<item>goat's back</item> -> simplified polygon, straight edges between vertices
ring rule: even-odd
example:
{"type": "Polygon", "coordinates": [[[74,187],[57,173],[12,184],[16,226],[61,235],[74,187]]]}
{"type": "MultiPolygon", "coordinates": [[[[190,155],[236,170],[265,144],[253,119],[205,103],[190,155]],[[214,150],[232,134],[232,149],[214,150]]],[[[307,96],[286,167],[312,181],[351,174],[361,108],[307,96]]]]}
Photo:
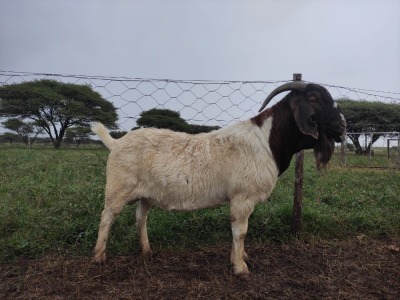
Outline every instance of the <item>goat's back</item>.
{"type": "Polygon", "coordinates": [[[238,141],[225,130],[193,135],[160,129],[139,129],[129,133],[120,139],[116,140],[109,157],[107,169],[107,180],[119,186],[127,187],[131,189],[132,198],[145,198],[152,199],[157,206],[166,209],[189,210],[213,206],[229,201],[230,197],[239,191],[258,193],[260,197],[266,197],[275,185],[277,176],[276,166],[266,157],[265,153],[251,153],[255,151],[242,140],[238,141]],[[260,169],[260,163],[265,165],[260,169]],[[253,188],[248,189],[251,184],[253,188]]]}

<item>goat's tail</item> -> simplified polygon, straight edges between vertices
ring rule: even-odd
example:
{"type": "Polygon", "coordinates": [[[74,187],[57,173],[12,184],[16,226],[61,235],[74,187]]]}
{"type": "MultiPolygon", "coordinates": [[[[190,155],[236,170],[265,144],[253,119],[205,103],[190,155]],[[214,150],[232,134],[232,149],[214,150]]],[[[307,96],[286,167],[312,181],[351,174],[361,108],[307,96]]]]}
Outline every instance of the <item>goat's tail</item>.
{"type": "Polygon", "coordinates": [[[107,148],[111,150],[115,144],[115,139],[111,137],[111,136],[106,128],[102,123],[96,122],[91,125],[91,130],[96,134],[97,134],[107,148]]]}

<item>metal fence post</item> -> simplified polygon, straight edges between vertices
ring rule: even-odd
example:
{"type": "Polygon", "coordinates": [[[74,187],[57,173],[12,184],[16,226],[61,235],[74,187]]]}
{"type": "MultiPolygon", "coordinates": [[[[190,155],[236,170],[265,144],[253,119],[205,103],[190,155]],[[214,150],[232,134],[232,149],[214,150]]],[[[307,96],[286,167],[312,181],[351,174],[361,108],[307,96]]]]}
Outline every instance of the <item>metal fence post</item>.
{"type": "Polygon", "coordinates": [[[345,167],[347,165],[346,154],[347,143],[346,140],[346,135],[344,135],[344,139],[341,143],[340,161],[340,165],[343,167],[345,167]]]}
{"type": "MultiPolygon", "coordinates": [[[[294,195],[293,212],[292,231],[294,235],[299,235],[301,230],[302,222],[302,204],[303,196],[302,198],[303,192],[303,178],[304,154],[303,150],[297,153],[296,152],[295,175],[294,195]]],[[[293,74],[293,81],[302,81],[302,74],[293,74]]]]}
{"type": "Polygon", "coordinates": [[[398,167],[400,170],[400,132],[397,132],[397,159],[398,167]]]}
{"type": "Polygon", "coordinates": [[[370,146],[369,153],[369,158],[371,162],[372,156],[372,150],[373,152],[372,147],[372,143],[374,134],[371,132],[370,136],[371,136],[370,146]]]}

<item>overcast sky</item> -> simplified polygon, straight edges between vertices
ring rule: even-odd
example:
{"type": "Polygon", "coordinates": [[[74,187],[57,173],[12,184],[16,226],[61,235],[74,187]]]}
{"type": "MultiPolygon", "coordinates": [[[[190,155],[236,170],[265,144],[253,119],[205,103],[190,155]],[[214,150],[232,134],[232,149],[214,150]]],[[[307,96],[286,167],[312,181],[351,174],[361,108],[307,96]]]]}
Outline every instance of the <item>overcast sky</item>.
{"type": "Polygon", "coordinates": [[[396,92],[400,92],[400,0],[279,0],[251,1],[188,0],[130,1],[16,0],[0,0],[0,70],[52,73],[151,78],[221,80],[290,80],[293,72],[302,72],[304,80],[351,87],[396,92]]]}

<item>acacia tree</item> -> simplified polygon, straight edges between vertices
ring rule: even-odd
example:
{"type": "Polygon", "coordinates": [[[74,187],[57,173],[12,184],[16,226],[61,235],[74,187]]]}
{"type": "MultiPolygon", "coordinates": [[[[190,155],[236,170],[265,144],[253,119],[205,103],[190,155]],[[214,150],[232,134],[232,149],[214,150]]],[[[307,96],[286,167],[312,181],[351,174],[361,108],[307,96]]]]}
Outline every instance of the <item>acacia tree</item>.
{"type": "Polygon", "coordinates": [[[147,111],[143,111],[137,121],[137,124],[142,127],[167,128],[173,130],[173,131],[190,132],[190,126],[184,119],[180,117],[180,113],[178,112],[167,109],[151,109],[147,111]]]}
{"type": "Polygon", "coordinates": [[[10,132],[5,132],[4,134],[0,135],[0,141],[6,141],[10,143],[11,144],[19,138],[20,137],[16,134],[14,134],[10,132]]]}
{"type": "Polygon", "coordinates": [[[172,110],[166,109],[151,109],[141,113],[139,119],[137,120],[137,124],[142,127],[166,128],[170,130],[196,134],[197,133],[207,132],[220,128],[217,126],[195,125],[187,123],[184,119],[180,117],[180,113],[172,110]]]}
{"type": "Polygon", "coordinates": [[[77,147],[79,147],[82,142],[89,139],[91,132],[90,128],[89,127],[77,126],[76,127],[68,128],[66,131],[66,140],[69,142],[75,141],[77,143],[77,147]]]}
{"type": "Polygon", "coordinates": [[[104,99],[88,85],[81,85],[69,83],[64,83],[53,80],[43,79],[15,84],[5,85],[0,87],[0,113],[6,117],[13,117],[18,116],[22,119],[28,118],[32,120],[47,133],[55,148],[59,148],[67,128],[74,126],[84,126],[88,127],[90,122],[95,121],[99,121],[109,127],[114,127],[117,120],[117,116],[116,109],[112,103],[104,99]]]}
{"type": "Polygon", "coordinates": [[[128,133],[125,131],[110,131],[110,135],[115,139],[118,139],[122,137],[126,134],[128,133]]]}
{"type": "Polygon", "coordinates": [[[372,146],[378,139],[384,135],[382,132],[387,132],[400,131],[400,105],[378,102],[357,101],[349,99],[338,99],[337,102],[342,110],[347,122],[347,128],[348,136],[352,141],[356,149],[356,153],[360,154],[369,152],[372,146]],[[374,133],[371,140],[366,147],[363,147],[360,138],[364,135],[361,133],[374,133]]]}
{"type": "Polygon", "coordinates": [[[34,122],[27,123],[17,118],[11,118],[1,123],[5,128],[15,132],[20,136],[23,142],[27,145],[30,143],[32,144],[35,140],[38,135],[43,131],[43,128],[38,127],[34,122]]]}

